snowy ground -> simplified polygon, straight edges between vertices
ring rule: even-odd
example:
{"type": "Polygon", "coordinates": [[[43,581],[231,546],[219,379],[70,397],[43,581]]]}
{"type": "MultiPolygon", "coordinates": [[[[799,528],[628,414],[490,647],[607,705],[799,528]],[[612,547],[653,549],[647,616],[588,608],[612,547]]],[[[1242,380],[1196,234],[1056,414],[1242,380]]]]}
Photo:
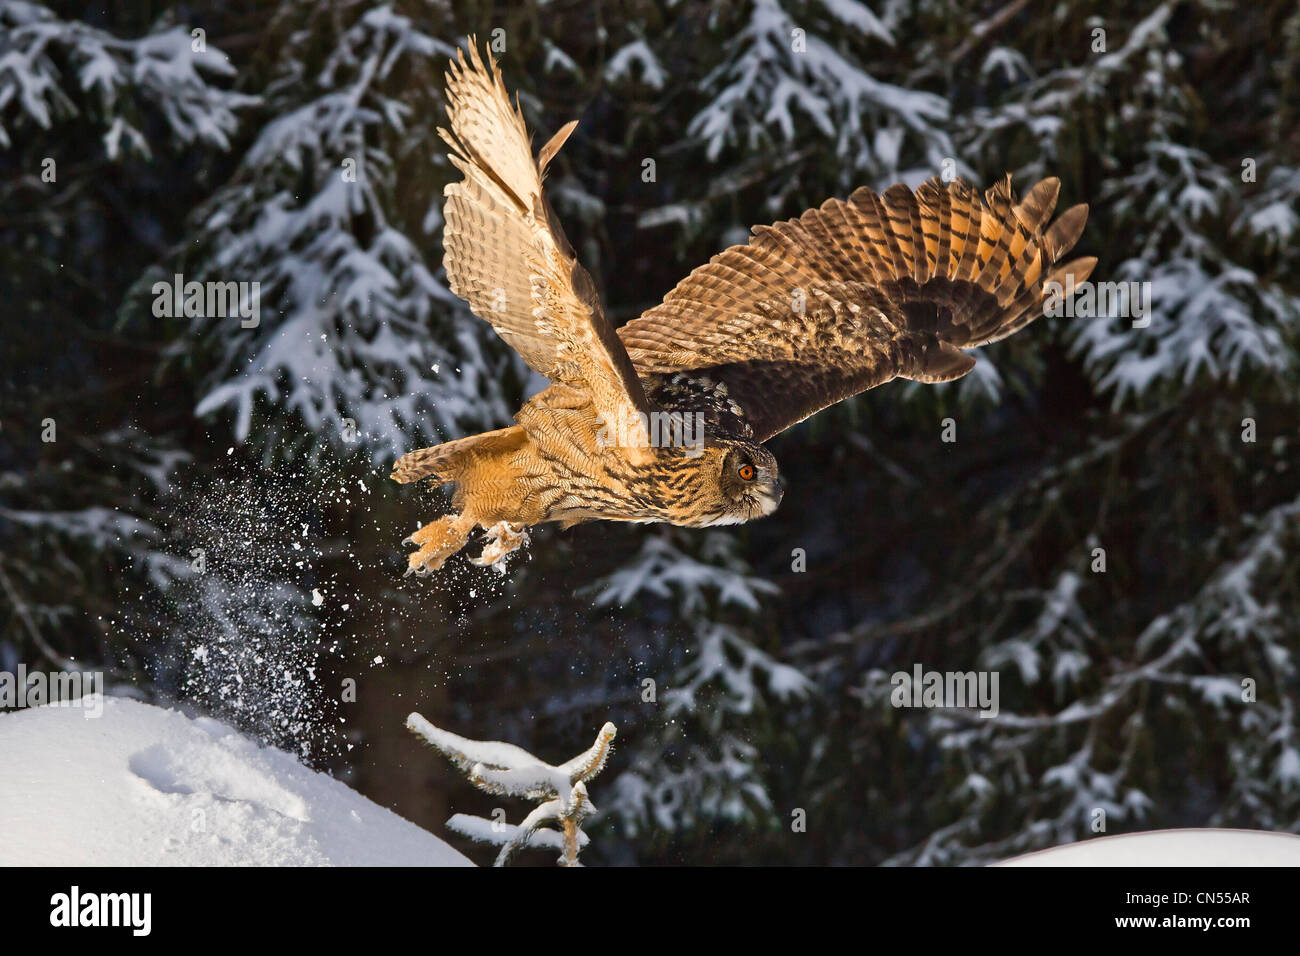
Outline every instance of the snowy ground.
{"type": "Polygon", "coordinates": [[[1021,856],[997,865],[1006,866],[1084,867],[1092,866],[1300,866],[1300,836],[1283,833],[1228,829],[1182,829],[1103,837],[1021,856]]]}
{"type": "Polygon", "coordinates": [[[471,865],[469,860],[439,839],[329,777],[307,769],[286,753],[262,746],[221,723],[120,698],[106,698],[102,717],[88,719],[81,708],[40,707],[0,716],[0,865],[471,865]]]}
{"type": "MultiPolygon", "coordinates": [[[[102,716],[89,719],[81,708],[39,707],[0,717],[0,865],[470,865],[470,861],[439,839],[359,795],[340,782],[301,766],[291,755],[261,745],[222,723],[111,696],[102,700],[102,716]]],[[[1300,836],[1256,831],[1189,829],[1106,837],[1017,857],[1000,866],[1300,866],[1300,836]]]]}

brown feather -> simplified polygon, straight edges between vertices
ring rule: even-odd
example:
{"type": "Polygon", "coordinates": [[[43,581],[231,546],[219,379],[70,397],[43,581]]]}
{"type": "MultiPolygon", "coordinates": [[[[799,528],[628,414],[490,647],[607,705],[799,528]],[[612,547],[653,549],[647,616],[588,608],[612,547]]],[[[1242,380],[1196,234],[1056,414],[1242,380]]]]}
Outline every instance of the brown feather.
{"type": "Polygon", "coordinates": [[[723,251],[686,278],[657,306],[618,332],[642,377],[678,372],[699,372],[724,383],[760,442],[829,404],[899,376],[925,382],[948,381],[968,372],[975,360],[962,351],[1002,338],[1040,314],[1045,271],[1079,237],[1087,207],[1069,211],[1043,233],[1060,188],[1056,179],[1043,180],[1018,202],[1007,177],[981,196],[965,183],[930,180],[915,192],[896,185],[881,196],[863,187],[845,201],[831,200],[793,220],[755,228],[751,242],[723,251]],[[805,298],[803,312],[790,306],[797,292],[805,298]]]}
{"type": "MultiPolygon", "coordinates": [[[[542,188],[542,173],[577,125],[570,122],[552,137],[534,160],[522,115],[508,95],[495,62],[484,62],[474,44],[467,56],[461,50],[447,73],[448,113],[451,129],[438,131],[451,148],[451,161],[465,178],[445,188],[444,264],[452,291],[466,299],[474,313],[491,324],[528,365],[551,379],[589,392],[594,414],[615,417],[650,411],[638,377],[617,334],[604,315],[589,274],[579,265],[542,188]]],[[[626,453],[639,460],[646,456],[634,449],[626,453]]]]}

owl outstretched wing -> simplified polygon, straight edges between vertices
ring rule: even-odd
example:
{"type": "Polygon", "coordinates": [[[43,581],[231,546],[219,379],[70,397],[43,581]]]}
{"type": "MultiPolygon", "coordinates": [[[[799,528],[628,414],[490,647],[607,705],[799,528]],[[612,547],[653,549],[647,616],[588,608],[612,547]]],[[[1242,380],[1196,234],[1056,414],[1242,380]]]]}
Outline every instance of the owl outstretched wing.
{"type": "Polygon", "coordinates": [[[543,192],[545,168],[577,124],[568,123],[533,157],[523,115],[509,97],[495,63],[485,66],[472,39],[468,60],[461,51],[447,73],[449,129],[438,132],[451,149],[450,160],[465,177],[445,187],[444,264],[451,288],[540,374],[589,395],[596,413],[616,416],[649,409],[644,392],[623,345],[604,314],[589,274],[579,263],[543,192]]]}
{"type": "Polygon", "coordinates": [[[1058,179],[1044,179],[1018,200],[1007,177],[981,196],[965,182],[930,179],[914,192],[899,184],[879,195],[863,187],[844,200],[832,199],[792,220],[754,228],[751,241],[722,251],[683,280],[657,305],[619,330],[636,370],[646,377],[684,373],[722,384],[753,440],[761,442],[830,405],[898,377],[925,382],[951,381],[969,372],[976,360],[962,350],[1005,338],[1041,315],[1048,282],[1084,282],[1097,261],[1089,257],[1058,264],[1079,238],[1087,217],[1087,205],[1074,206],[1048,226],[1059,192],[1058,179]]]}

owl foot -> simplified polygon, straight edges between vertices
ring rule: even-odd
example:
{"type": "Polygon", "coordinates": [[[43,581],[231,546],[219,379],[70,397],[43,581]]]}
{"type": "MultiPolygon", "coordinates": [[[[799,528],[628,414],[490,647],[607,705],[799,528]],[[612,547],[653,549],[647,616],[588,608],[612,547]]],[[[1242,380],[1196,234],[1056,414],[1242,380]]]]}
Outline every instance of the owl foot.
{"type": "Polygon", "coordinates": [[[440,568],[447,559],[464,547],[475,524],[473,518],[453,513],[424,525],[401,543],[419,545],[418,550],[408,555],[408,568],[405,575],[427,576],[440,568]]]}
{"type": "Polygon", "coordinates": [[[507,557],[530,540],[529,534],[524,526],[501,521],[487,529],[487,542],[480,557],[469,559],[476,565],[493,567],[501,573],[505,574],[507,557]]]}

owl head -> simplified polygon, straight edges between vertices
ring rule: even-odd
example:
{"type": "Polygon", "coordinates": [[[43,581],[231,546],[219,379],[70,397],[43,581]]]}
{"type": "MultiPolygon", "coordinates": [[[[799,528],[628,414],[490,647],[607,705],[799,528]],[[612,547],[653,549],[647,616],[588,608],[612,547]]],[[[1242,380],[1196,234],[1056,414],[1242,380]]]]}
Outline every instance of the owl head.
{"type": "Polygon", "coordinates": [[[711,503],[709,525],[739,524],[774,513],[783,495],[777,460],[764,446],[744,440],[718,439],[710,444],[701,466],[712,471],[718,492],[717,500],[711,503]]]}

